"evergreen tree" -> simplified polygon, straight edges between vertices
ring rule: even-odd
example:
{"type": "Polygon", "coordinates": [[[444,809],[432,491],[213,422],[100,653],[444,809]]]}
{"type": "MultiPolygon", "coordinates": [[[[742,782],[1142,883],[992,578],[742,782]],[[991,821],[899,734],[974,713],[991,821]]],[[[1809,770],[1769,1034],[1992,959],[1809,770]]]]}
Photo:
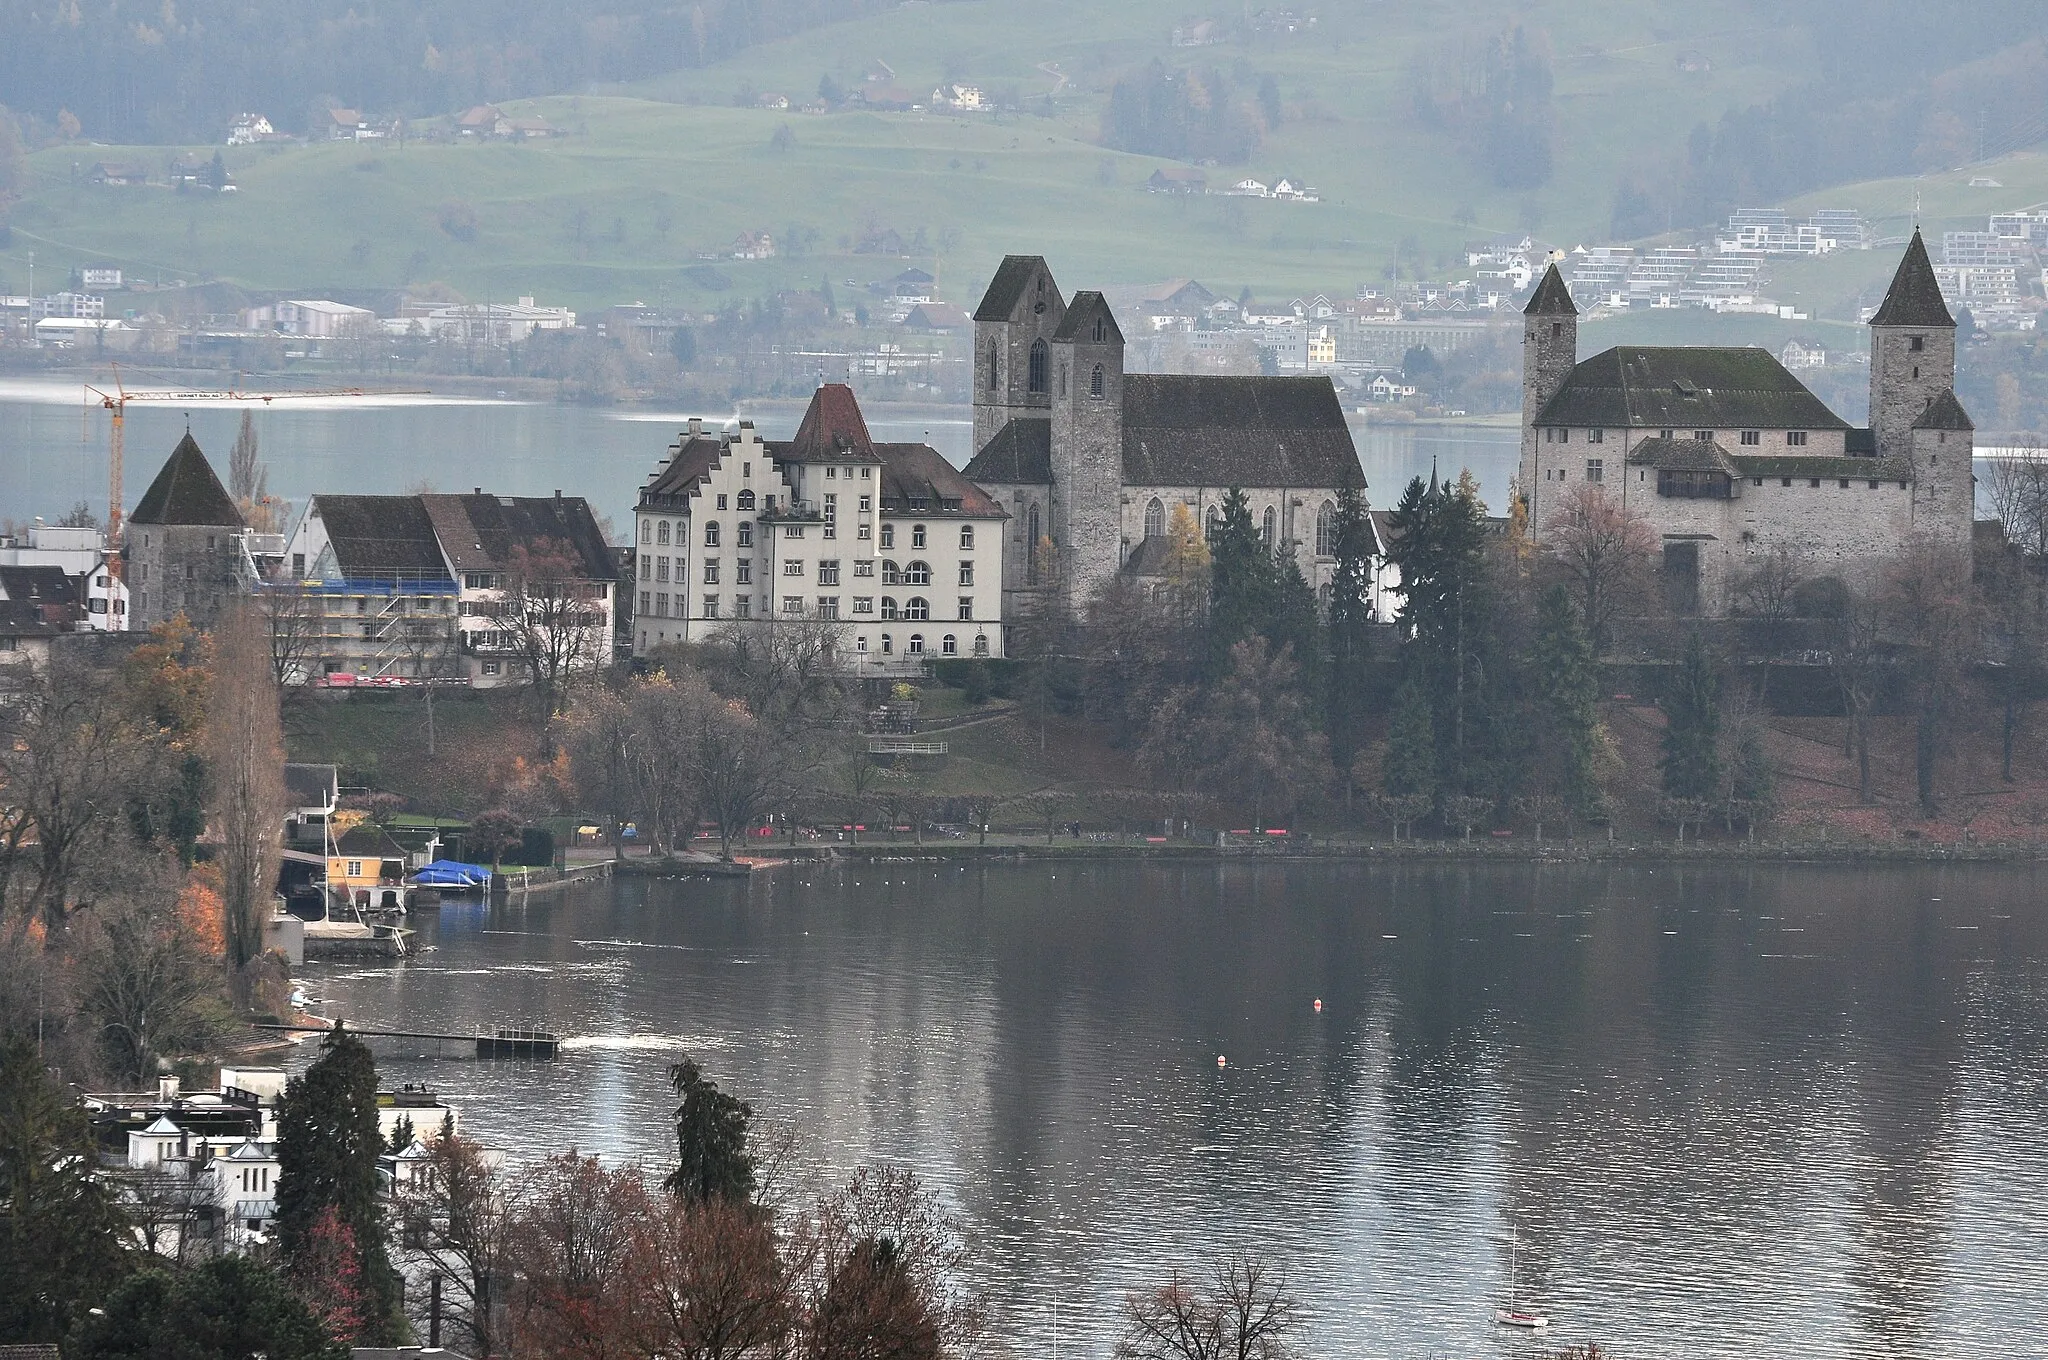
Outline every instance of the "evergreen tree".
{"type": "Polygon", "coordinates": [[[1663,705],[1668,725],[1663,738],[1661,767],[1664,792],[1673,799],[1712,800],[1720,789],[1718,675],[1699,633],[1694,631],[1672,680],[1663,705]]]}
{"type": "Polygon", "coordinates": [[[1397,690],[1382,773],[1385,792],[1394,797],[1424,796],[1433,799],[1438,791],[1437,780],[1438,761],[1435,721],[1431,704],[1421,684],[1413,676],[1397,690]]]}
{"type": "Polygon", "coordinates": [[[99,1161],[83,1111],[46,1074],[32,1044],[13,1039],[0,1044],[0,1345],[57,1343],[129,1266],[128,1227],[108,1183],[92,1174],[99,1161]]]}
{"type": "Polygon", "coordinates": [[[1338,491],[1334,551],[1335,561],[1327,619],[1326,715],[1333,763],[1340,771],[1349,771],[1363,740],[1369,714],[1368,669],[1370,658],[1370,596],[1373,566],[1373,537],[1363,497],[1352,487],[1338,491]]]}
{"type": "Polygon", "coordinates": [[[323,1043],[323,1054],[302,1076],[289,1082],[279,1107],[279,1181],[276,1195],[278,1244],[287,1270],[304,1291],[322,1289],[323,1240],[318,1227],[329,1208],[353,1236],[357,1255],[356,1273],[364,1298],[362,1335],[342,1340],[363,1345],[396,1345],[403,1331],[399,1312],[401,1284],[388,1259],[379,1194],[378,1160],[384,1150],[377,1108],[374,1058],[361,1040],[338,1027],[323,1043]]]}
{"type": "Polygon", "coordinates": [[[1302,692],[1309,699],[1309,712],[1316,713],[1324,691],[1324,678],[1327,668],[1324,632],[1314,591],[1301,572],[1296,555],[1284,544],[1274,556],[1274,583],[1271,612],[1258,631],[1266,637],[1274,653],[1290,650],[1302,692]]]}
{"type": "Polygon", "coordinates": [[[273,1360],[347,1360],[348,1348],[328,1334],[310,1309],[277,1274],[247,1255],[222,1255],[176,1276],[159,1270],[144,1271],[124,1281],[78,1329],[65,1349],[76,1360],[247,1360],[254,1355],[273,1360]]]}
{"type": "Polygon", "coordinates": [[[1575,816],[1594,816],[1601,811],[1602,797],[1595,771],[1601,731],[1597,714],[1598,678],[1596,658],[1580,609],[1564,586],[1554,584],[1539,600],[1537,630],[1531,657],[1537,721],[1539,767],[1575,816]]]}
{"type": "Polygon", "coordinates": [[[828,275],[821,278],[820,296],[822,305],[828,321],[833,321],[837,319],[836,301],[833,288],[828,275]]]}
{"type": "Polygon", "coordinates": [[[1221,674],[1227,665],[1231,647],[1251,634],[1269,628],[1278,587],[1275,559],[1252,520],[1247,497],[1241,488],[1231,487],[1222,500],[1220,517],[1211,537],[1209,655],[1211,674],[1221,674]]]}
{"type": "Polygon", "coordinates": [[[1389,554],[1401,570],[1404,601],[1400,621],[1409,638],[1411,673],[1420,682],[1435,711],[1440,795],[1478,793],[1498,784],[1503,761],[1497,740],[1511,729],[1486,710],[1498,700],[1489,690],[1507,676],[1509,668],[1497,661],[1498,638],[1490,617],[1493,606],[1487,573],[1485,509],[1469,476],[1462,476],[1455,487],[1439,485],[1433,475],[1426,487],[1420,478],[1412,480],[1394,514],[1395,539],[1389,554]]]}
{"type": "Polygon", "coordinates": [[[703,1204],[718,1201],[749,1203],[756,1188],[754,1160],[747,1150],[747,1131],[752,1112],[749,1104],[719,1090],[716,1084],[704,1076],[694,1060],[687,1058],[670,1069],[671,1086],[682,1099],[675,1116],[679,1163],[665,1182],[666,1188],[687,1202],[703,1204]]]}

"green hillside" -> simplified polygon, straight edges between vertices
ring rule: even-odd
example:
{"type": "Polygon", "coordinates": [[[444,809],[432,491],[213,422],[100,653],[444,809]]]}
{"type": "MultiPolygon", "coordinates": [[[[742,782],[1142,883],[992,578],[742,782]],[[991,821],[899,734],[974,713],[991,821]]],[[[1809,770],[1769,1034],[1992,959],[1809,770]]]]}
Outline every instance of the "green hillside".
{"type": "MultiPolygon", "coordinates": [[[[1285,294],[1379,279],[1397,254],[1430,273],[1450,273],[1454,248],[1477,234],[1524,229],[1563,243],[1604,239],[1618,178],[1680,145],[1692,126],[1767,97],[1812,57],[1798,32],[1677,3],[1345,4],[1307,31],[1185,51],[1169,45],[1186,0],[1133,0],[1114,6],[969,2],[905,7],[756,48],[722,64],[607,93],[507,104],[508,112],[543,114],[569,135],[529,144],[364,143],[228,150],[234,195],[90,186],[82,176],[96,160],[165,163],[167,148],[58,147],[35,154],[0,265],[0,280],[20,288],[31,249],[39,272],[104,261],[140,275],[319,293],[441,281],[473,300],[527,295],[584,309],[632,299],[707,307],[788,287],[887,277],[904,261],[852,252],[868,229],[895,231],[953,302],[971,302],[1002,252],[1047,253],[1070,287],[1196,275],[1215,288],[1285,294]],[[1149,196],[1139,187],[1161,160],[1106,151],[1096,142],[1109,85],[1152,58],[1235,70],[1241,84],[1272,75],[1285,113],[1246,166],[1209,169],[1212,184],[1242,175],[1304,177],[1323,192],[1320,204],[1149,196]],[[1409,113],[1410,66],[1460,41],[1496,37],[1518,22],[1545,36],[1555,75],[1555,174],[1538,190],[1499,190],[1473,158],[1409,113]],[[998,115],[773,112],[734,106],[742,91],[812,99],[823,76],[854,87],[877,60],[920,97],[945,78],[1022,96],[1030,113],[998,115]],[[723,258],[740,232],[765,229],[805,252],[756,263],[723,258]]],[[[1782,275],[1829,316],[1867,284],[1856,263],[1782,275]]],[[[1874,186],[1872,204],[1896,206],[1896,186],[1874,186]]],[[[1960,192],[1939,209],[1980,213],[1960,192]]]]}

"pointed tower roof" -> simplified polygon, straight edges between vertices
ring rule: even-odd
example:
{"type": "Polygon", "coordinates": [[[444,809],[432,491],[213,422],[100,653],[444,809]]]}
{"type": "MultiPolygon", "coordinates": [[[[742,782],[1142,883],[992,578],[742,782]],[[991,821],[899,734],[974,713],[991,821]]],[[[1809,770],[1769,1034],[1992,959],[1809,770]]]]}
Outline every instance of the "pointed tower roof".
{"type": "Polygon", "coordinates": [[[776,451],[784,459],[803,462],[840,461],[879,461],[874,445],[852,389],[844,383],[825,383],[817,389],[793,439],[776,451]]]}
{"type": "Polygon", "coordinates": [[[1525,315],[1577,315],[1578,311],[1557,266],[1553,261],[1548,267],[1524,310],[1525,315]]]}
{"type": "Polygon", "coordinates": [[[1053,338],[1054,343],[1069,342],[1094,343],[1094,323],[1098,317],[1106,324],[1105,342],[1123,344],[1124,339],[1107,302],[1101,292],[1084,290],[1076,293],[1053,338]]]}
{"type": "Polygon", "coordinates": [[[225,488],[188,430],[129,516],[129,524],[214,526],[244,528],[246,523],[225,488]]]}
{"type": "Polygon", "coordinates": [[[1010,319],[1025,292],[1039,272],[1046,269],[1045,258],[1035,255],[1007,255],[1002,261],[973,317],[977,321],[1006,321],[1010,319]]]}
{"type": "Polygon", "coordinates": [[[1946,431],[1974,431],[1974,424],[1952,390],[1946,388],[1929,400],[1926,409],[1915,422],[1913,428],[1946,431]]]}
{"type": "Polygon", "coordinates": [[[1872,326],[1902,326],[1953,329],[1955,323],[1946,305],[1920,232],[1916,228],[1882,303],[1868,323],[1872,326]]]}

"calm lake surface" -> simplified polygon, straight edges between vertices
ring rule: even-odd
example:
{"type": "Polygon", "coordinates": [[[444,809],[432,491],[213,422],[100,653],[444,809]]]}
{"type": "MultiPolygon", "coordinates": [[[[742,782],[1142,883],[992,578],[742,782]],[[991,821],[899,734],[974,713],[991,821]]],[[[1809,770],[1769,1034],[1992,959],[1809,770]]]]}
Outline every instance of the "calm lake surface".
{"type": "MultiPolygon", "coordinates": [[[[187,426],[223,475],[244,407],[252,410],[272,494],[290,499],[296,512],[313,493],[392,494],[427,483],[444,492],[478,486],[511,495],[582,494],[621,525],[627,521],[639,487],[692,413],[685,411],[477,399],[376,397],[359,399],[280,400],[272,404],[221,402],[131,402],[126,419],[126,499],[131,509],[187,426]]],[[[109,415],[85,404],[80,382],[0,378],[0,518],[60,517],[81,499],[104,516],[109,415]]],[[[1514,428],[1481,426],[1363,426],[1353,427],[1374,505],[1392,506],[1410,476],[1427,475],[1435,458],[1447,477],[1470,465],[1491,504],[1502,507],[1519,449],[1514,428]]],[[[959,466],[972,458],[971,412],[964,407],[872,404],[865,413],[877,439],[928,442],[959,466]]],[[[804,410],[800,400],[744,403],[766,439],[792,436],[804,410]]],[[[734,413],[696,412],[717,425],[734,413]]]]}
{"type": "Polygon", "coordinates": [[[2035,872],[1994,868],[1172,867],[1117,863],[980,868],[886,865],[759,875],[751,885],[624,881],[502,907],[450,906],[417,918],[424,954],[394,966],[313,965],[308,985],[335,1013],[360,1023],[455,1029],[534,1023],[573,1037],[554,1064],[420,1058],[381,1040],[385,1082],[426,1081],[455,1099],[472,1134],[526,1156],[570,1146],[659,1165],[672,1156],[664,1066],[689,1051],[728,1088],[807,1130],[805,1171],[825,1184],[866,1159],[914,1166],[964,1219],[1005,1332],[1031,1354],[1048,1354],[1056,1299],[1063,1354],[1107,1356],[1121,1293],[1240,1244],[1286,1260],[1311,1316],[1310,1353],[1333,1356],[1536,1355],[1544,1347],[1492,1328],[1517,1237],[1520,1295],[1554,1318],[1548,1346],[1595,1339],[1621,1356],[2015,1356],[2040,1354],[2048,1288],[2048,921],[2035,872]]]}

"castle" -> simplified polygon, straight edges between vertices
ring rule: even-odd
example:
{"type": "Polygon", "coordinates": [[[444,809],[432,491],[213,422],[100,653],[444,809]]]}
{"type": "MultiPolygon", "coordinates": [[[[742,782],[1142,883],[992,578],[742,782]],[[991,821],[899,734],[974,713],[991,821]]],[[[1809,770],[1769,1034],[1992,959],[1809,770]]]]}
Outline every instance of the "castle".
{"type": "Polygon", "coordinates": [[[1169,375],[1125,372],[1123,335],[1100,292],[1082,291],[1066,302],[1042,257],[1010,255],[1002,262],[975,313],[974,456],[964,473],[1008,512],[1003,561],[1006,620],[1050,607],[1077,616],[1117,572],[1146,576],[1163,553],[1172,507],[1182,505],[1205,527],[1218,517],[1225,492],[1241,488],[1270,548],[1292,554],[1309,584],[1321,593],[1333,572],[1337,493],[1365,487],[1359,461],[1334,388],[1327,378],[1169,375]]]}
{"type": "Polygon", "coordinates": [[[1525,309],[1520,487],[1539,543],[1565,508],[1573,485],[1593,483],[1648,522],[1661,540],[1665,578],[1680,599],[1708,616],[1729,613],[1741,574],[1782,546],[1798,552],[1814,575],[1862,579],[1913,536],[1933,536],[1970,551],[1974,516],[1973,425],[1954,393],[1956,332],[1919,233],[1915,231],[1880,308],[1871,316],[1870,426],[1853,429],[1763,348],[1618,346],[1580,362],[1577,350],[1578,312],[1555,265],[1551,265],[1525,309]]]}

